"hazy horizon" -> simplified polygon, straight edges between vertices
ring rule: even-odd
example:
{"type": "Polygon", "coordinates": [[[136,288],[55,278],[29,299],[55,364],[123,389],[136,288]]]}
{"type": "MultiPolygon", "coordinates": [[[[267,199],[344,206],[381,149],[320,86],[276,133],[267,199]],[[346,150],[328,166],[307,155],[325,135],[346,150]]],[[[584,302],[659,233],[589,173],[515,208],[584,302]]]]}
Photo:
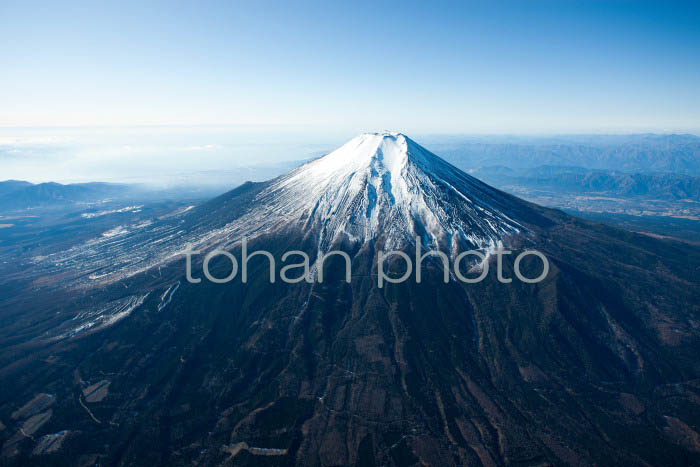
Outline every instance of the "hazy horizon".
{"type": "MultiPolygon", "coordinates": [[[[0,179],[24,180],[34,183],[50,182],[69,183],[90,182],[135,183],[161,187],[209,185],[224,186],[241,181],[241,177],[256,181],[270,178],[287,170],[295,164],[324,154],[340,146],[358,134],[372,130],[360,129],[341,131],[299,126],[203,126],[188,126],[74,127],[70,128],[0,128],[0,159],[3,169],[0,179]]],[[[473,143],[496,144],[508,143],[521,144],[546,144],[560,142],[610,143],[616,140],[653,135],[667,136],[675,133],[541,134],[413,133],[402,131],[437,154],[456,145],[473,143]]]]}

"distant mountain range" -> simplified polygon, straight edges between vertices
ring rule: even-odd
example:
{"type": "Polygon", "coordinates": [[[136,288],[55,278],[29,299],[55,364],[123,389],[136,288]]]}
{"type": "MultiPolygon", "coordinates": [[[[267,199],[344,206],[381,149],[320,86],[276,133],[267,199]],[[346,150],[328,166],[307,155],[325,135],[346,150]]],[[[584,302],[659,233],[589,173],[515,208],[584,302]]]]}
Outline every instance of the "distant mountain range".
{"type": "Polygon", "coordinates": [[[32,186],[32,184],[28,182],[15,180],[7,180],[5,181],[0,181],[0,199],[6,195],[19,190],[32,186]]]}
{"type": "Polygon", "coordinates": [[[475,137],[459,136],[447,137],[441,136],[436,146],[448,161],[463,169],[501,165],[513,168],[531,168],[545,165],[585,167],[589,169],[615,170],[633,173],[661,172],[700,176],[700,137],[692,135],[669,135],[643,134],[641,135],[583,135],[548,137],[507,137],[501,136],[475,137]]]}
{"type": "Polygon", "coordinates": [[[123,197],[129,192],[130,186],[121,184],[99,183],[60,184],[53,182],[34,184],[23,181],[8,180],[0,182],[0,210],[11,210],[41,207],[64,206],[68,204],[86,202],[94,202],[108,198],[123,197]]]}
{"type": "Polygon", "coordinates": [[[469,171],[471,175],[497,187],[504,188],[510,185],[516,185],[565,193],[596,193],[627,197],[641,197],[674,200],[690,199],[700,201],[700,177],[667,173],[628,173],[611,170],[598,170],[581,167],[551,166],[542,166],[531,168],[512,168],[501,166],[491,166],[469,171]]]}
{"type": "MultiPolygon", "coordinates": [[[[208,199],[221,193],[225,189],[220,186],[201,187],[189,186],[183,186],[168,188],[156,188],[138,184],[123,184],[98,182],[67,184],[63,184],[52,182],[34,184],[24,181],[8,180],[0,182],[0,214],[17,213],[27,210],[57,211],[76,211],[104,205],[112,202],[208,199]]],[[[230,188],[244,182],[242,178],[239,183],[230,183],[230,188]]]]}

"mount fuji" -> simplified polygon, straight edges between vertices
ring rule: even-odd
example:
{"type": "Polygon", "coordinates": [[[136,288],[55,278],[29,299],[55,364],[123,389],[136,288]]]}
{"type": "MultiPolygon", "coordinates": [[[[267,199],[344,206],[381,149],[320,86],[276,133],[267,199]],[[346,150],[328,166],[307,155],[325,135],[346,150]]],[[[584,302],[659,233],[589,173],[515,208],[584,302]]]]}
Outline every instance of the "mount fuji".
{"type": "Polygon", "coordinates": [[[524,228],[506,214],[512,211],[511,201],[501,193],[465,174],[400,133],[363,133],[338,149],[275,181],[260,194],[256,201],[257,209],[250,215],[259,226],[262,220],[255,215],[265,211],[265,226],[295,222],[319,231],[319,245],[323,248],[342,238],[355,242],[366,242],[382,235],[398,244],[419,235],[425,236],[430,243],[466,243],[474,247],[492,245],[502,237],[517,233],[524,228]],[[296,218],[289,213],[300,213],[296,218]]]}
{"type": "MultiPolygon", "coordinates": [[[[0,382],[0,406],[0,459],[4,466],[43,463],[58,465],[572,465],[684,465],[700,463],[700,323],[699,250],[694,247],[606,227],[532,204],[493,188],[459,170],[401,133],[382,132],[362,134],[334,151],[271,181],[245,184],[206,203],[133,225],[122,225],[71,248],[30,258],[17,274],[0,282],[0,310],[0,382]],[[500,283],[493,274],[477,284],[444,281],[439,261],[426,260],[422,283],[410,281],[377,287],[377,254],[386,248],[415,252],[416,239],[453,257],[471,248],[491,252],[500,244],[512,250],[536,249],[547,255],[551,270],[540,283],[500,283]],[[240,258],[243,237],[251,250],[265,250],[278,258],[290,250],[306,252],[313,261],[332,248],[347,252],[352,261],[352,281],[346,283],[340,262],[328,261],[325,282],[270,283],[266,257],[251,260],[248,283],[186,282],[184,249],[223,249],[240,258]]],[[[219,257],[208,265],[215,277],[226,277],[232,264],[219,257]]],[[[537,277],[539,263],[523,261],[520,268],[537,277]]],[[[513,261],[504,261],[504,275],[513,277],[513,261]]]]}

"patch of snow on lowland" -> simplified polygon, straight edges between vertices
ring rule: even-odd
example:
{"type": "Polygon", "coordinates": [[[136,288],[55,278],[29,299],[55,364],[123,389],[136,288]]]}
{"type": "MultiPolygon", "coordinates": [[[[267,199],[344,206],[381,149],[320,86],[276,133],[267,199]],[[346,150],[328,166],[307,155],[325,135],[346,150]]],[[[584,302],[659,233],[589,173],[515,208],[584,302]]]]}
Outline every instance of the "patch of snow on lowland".
{"type": "Polygon", "coordinates": [[[103,233],[102,232],[102,237],[109,238],[118,236],[126,234],[128,231],[125,227],[120,225],[103,233]]]}
{"type": "Polygon", "coordinates": [[[76,324],[68,331],[59,336],[58,338],[73,337],[88,330],[95,330],[104,328],[110,326],[127,317],[137,308],[142,305],[148,294],[137,296],[132,296],[106,303],[106,304],[82,311],[75,316],[72,320],[76,324]]]}
{"type": "Polygon", "coordinates": [[[173,286],[169,286],[167,290],[162,294],[160,302],[157,307],[157,311],[162,311],[171,301],[173,296],[179,287],[180,283],[179,281],[173,286]]]}
{"type": "Polygon", "coordinates": [[[142,204],[137,206],[127,206],[122,208],[109,210],[100,211],[92,213],[85,213],[81,214],[81,217],[89,219],[92,218],[99,217],[110,214],[127,212],[131,212],[136,213],[141,212],[142,204]]]}

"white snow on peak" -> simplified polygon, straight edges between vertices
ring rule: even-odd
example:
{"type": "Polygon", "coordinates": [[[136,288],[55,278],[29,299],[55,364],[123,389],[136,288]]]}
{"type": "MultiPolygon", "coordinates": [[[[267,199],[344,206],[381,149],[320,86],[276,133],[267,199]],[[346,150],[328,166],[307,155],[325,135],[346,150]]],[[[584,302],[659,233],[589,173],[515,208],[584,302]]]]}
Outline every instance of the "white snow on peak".
{"type": "Polygon", "coordinates": [[[389,245],[398,246],[419,236],[427,243],[452,242],[458,237],[473,247],[490,247],[505,236],[518,232],[522,227],[503,213],[499,212],[494,204],[503,195],[460,171],[399,132],[378,132],[359,135],[332,152],[302,166],[288,175],[280,177],[258,195],[253,209],[239,220],[239,227],[244,225],[271,228],[300,223],[309,231],[318,232],[320,249],[324,250],[340,239],[363,242],[384,235],[389,245]]]}

